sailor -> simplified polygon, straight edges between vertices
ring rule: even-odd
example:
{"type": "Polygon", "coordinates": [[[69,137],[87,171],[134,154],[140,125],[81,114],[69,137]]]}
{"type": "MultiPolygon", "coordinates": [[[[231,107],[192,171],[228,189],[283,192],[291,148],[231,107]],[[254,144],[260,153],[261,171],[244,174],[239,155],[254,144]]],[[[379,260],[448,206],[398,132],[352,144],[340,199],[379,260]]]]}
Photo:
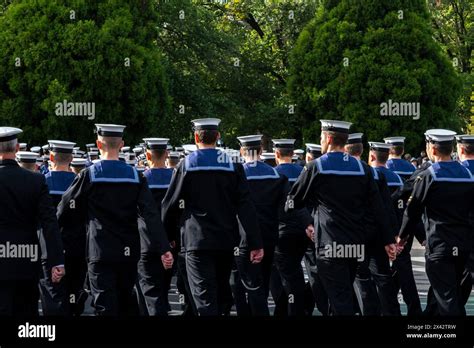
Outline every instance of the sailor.
{"type": "MultiPolygon", "coordinates": [[[[383,231],[390,231],[389,220],[375,182],[372,170],[364,163],[344,152],[344,147],[347,141],[351,123],[342,121],[321,120],[322,125],[321,142],[323,156],[307,164],[291,191],[287,201],[286,210],[304,208],[308,202],[313,202],[315,209],[314,226],[307,226],[307,235],[314,235],[316,243],[316,251],[318,271],[329,298],[333,315],[355,315],[355,310],[353,295],[353,284],[358,263],[365,257],[364,246],[367,242],[365,219],[366,215],[370,213],[375,217],[374,223],[383,231]]],[[[392,260],[396,255],[396,247],[392,237],[381,241],[392,260]]]]}
{"type": "Polygon", "coordinates": [[[275,155],[272,151],[271,153],[267,152],[263,152],[260,156],[260,158],[264,163],[269,165],[273,167],[276,167],[276,164],[275,155]]]}
{"type": "Polygon", "coordinates": [[[84,158],[73,158],[70,165],[72,170],[76,175],[80,173],[80,171],[86,167],[87,160],[84,158]]]}
{"type": "Polygon", "coordinates": [[[216,149],[216,143],[220,136],[218,129],[220,119],[209,118],[193,120],[194,138],[198,148],[188,155],[176,168],[169,187],[162,204],[162,218],[170,241],[179,242],[181,250],[186,256],[186,269],[191,292],[199,315],[204,316],[216,316],[229,310],[226,306],[231,296],[229,282],[235,248],[239,249],[240,239],[238,221],[242,224],[245,240],[250,251],[249,256],[251,262],[260,263],[264,255],[263,246],[254,206],[252,202],[244,170],[240,163],[233,163],[225,152],[216,149]]]}
{"type": "MultiPolygon", "coordinates": [[[[425,238],[423,225],[421,219],[416,226],[416,230],[409,234],[409,238],[402,251],[397,257],[392,266],[394,272],[393,276],[397,286],[400,291],[407,306],[407,316],[417,316],[422,313],[421,304],[414,276],[411,258],[411,250],[414,238],[415,236],[422,245],[425,238]]],[[[405,150],[404,147],[405,137],[396,136],[392,137],[384,138],[385,143],[391,145],[389,156],[386,167],[401,177],[405,181],[409,181],[397,192],[392,192],[393,198],[397,203],[398,207],[396,210],[400,225],[407,201],[410,195],[416,169],[411,163],[401,158],[405,150]]]]}
{"type": "Polygon", "coordinates": [[[164,268],[171,268],[173,260],[168,242],[164,233],[157,208],[146,181],[134,168],[119,160],[120,149],[123,145],[123,133],[125,126],[106,124],[96,124],[98,137],[97,145],[101,153],[101,160],[79,173],[70,187],[64,194],[58,208],[58,217],[60,224],[70,223],[87,224],[87,245],[88,277],[96,315],[112,315],[135,314],[137,310],[136,300],[133,296],[133,289],[137,276],[137,265],[139,257],[160,252],[164,268]],[[139,230],[137,221],[139,216],[143,217],[146,225],[146,236],[141,236],[144,230],[139,230]],[[140,240],[148,240],[146,247],[140,240]]]}
{"type": "Polygon", "coordinates": [[[250,135],[238,137],[241,147],[240,154],[245,160],[244,169],[249,185],[251,199],[255,206],[264,247],[264,258],[260,264],[254,264],[250,262],[248,246],[244,244],[240,245],[238,254],[235,259],[235,266],[232,272],[232,286],[238,316],[245,316],[252,315],[256,316],[269,315],[268,299],[274,251],[278,236],[278,224],[279,214],[283,209],[285,202],[288,182],[286,177],[280,176],[275,169],[259,160],[262,149],[261,140],[263,135],[250,135]]]}
{"type": "MultiPolygon", "coordinates": [[[[301,264],[304,255],[309,241],[308,237],[305,232],[307,226],[312,223],[312,218],[308,209],[305,207],[300,209],[295,209],[281,214],[279,222],[279,236],[275,250],[275,266],[280,276],[281,282],[283,289],[283,296],[277,296],[275,300],[275,315],[279,315],[286,312],[291,316],[300,316],[304,315],[304,295],[305,287],[303,270],[301,264]]],[[[274,139],[273,141],[277,165],[276,170],[279,174],[286,177],[289,183],[287,194],[292,185],[297,179],[304,167],[291,163],[294,147],[295,139],[274,139]]]]}
{"type": "Polygon", "coordinates": [[[21,167],[30,171],[35,172],[37,171],[36,161],[38,157],[37,153],[25,151],[20,151],[16,153],[16,158],[20,167],[21,167]]]}
{"type": "Polygon", "coordinates": [[[180,153],[176,151],[170,151],[168,157],[166,161],[166,167],[169,168],[173,169],[177,167],[181,158],[180,153]]]}
{"type": "Polygon", "coordinates": [[[403,246],[407,239],[408,235],[423,213],[426,214],[426,272],[434,293],[438,307],[439,315],[465,315],[465,310],[461,292],[461,282],[468,258],[473,246],[473,234],[472,218],[474,211],[474,179],[472,173],[465,167],[458,162],[451,160],[455,132],[442,129],[431,129],[424,134],[428,137],[427,148],[427,153],[433,164],[418,175],[404,215],[399,235],[399,245],[403,246]]]}
{"type": "Polygon", "coordinates": [[[47,252],[47,262],[52,270],[51,279],[56,283],[65,275],[62,245],[54,209],[44,176],[19,167],[14,155],[19,151],[18,136],[22,132],[19,128],[5,127],[0,127],[0,197],[0,243],[5,251],[15,247],[21,247],[28,250],[20,257],[12,257],[4,251],[0,265],[0,316],[8,316],[29,317],[38,315],[38,278],[41,270],[39,241],[37,232],[38,226],[42,226],[47,252]]]}
{"type": "Polygon", "coordinates": [[[307,163],[321,156],[321,145],[317,144],[310,143],[306,143],[306,163],[307,163]]]}
{"type": "MultiPolygon", "coordinates": [[[[169,310],[168,293],[170,286],[172,274],[172,269],[165,270],[160,260],[160,253],[144,255],[141,259],[138,266],[139,282],[139,286],[144,298],[147,310],[147,314],[151,316],[166,316],[169,310]]],[[[151,191],[161,217],[161,203],[169,186],[172,176],[173,170],[165,167],[165,161],[168,155],[167,146],[169,139],[165,138],[145,138],[147,163],[150,167],[143,174],[151,191]]],[[[139,224],[139,229],[146,229],[146,225],[140,217],[139,224]]],[[[146,241],[141,241],[144,246],[146,241]]],[[[143,237],[147,233],[141,233],[143,237]]],[[[177,255],[173,255],[175,259],[177,255]]]]}

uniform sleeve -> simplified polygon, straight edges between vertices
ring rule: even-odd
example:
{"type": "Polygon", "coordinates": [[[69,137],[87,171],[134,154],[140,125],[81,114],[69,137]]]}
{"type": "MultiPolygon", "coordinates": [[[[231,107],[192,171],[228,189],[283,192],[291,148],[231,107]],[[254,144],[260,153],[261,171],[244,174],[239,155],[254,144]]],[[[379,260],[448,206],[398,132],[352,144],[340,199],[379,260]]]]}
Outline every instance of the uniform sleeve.
{"type": "Polygon", "coordinates": [[[64,265],[64,258],[62,242],[59,230],[59,226],[55,214],[55,208],[49,194],[49,190],[44,177],[42,175],[41,180],[41,186],[38,211],[40,223],[42,227],[42,236],[46,249],[48,267],[52,267],[60,265],[64,265]]]}
{"type": "Polygon", "coordinates": [[[146,228],[138,230],[143,233],[142,240],[147,241],[145,248],[142,247],[142,253],[146,254],[149,253],[159,252],[163,254],[170,251],[170,247],[161,219],[161,212],[159,211],[152,194],[144,177],[140,175],[140,190],[138,200],[138,208],[140,217],[145,221],[146,228]]]}
{"type": "Polygon", "coordinates": [[[390,226],[391,228],[388,230],[383,230],[384,235],[383,240],[387,241],[391,241],[391,243],[395,242],[394,237],[397,233],[398,226],[398,221],[393,202],[389,189],[387,185],[385,176],[382,174],[380,174],[381,185],[379,187],[379,192],[386,211],[388,215],[390,226]]]}
{"type": "Polygon", "coordinates": [[[250,250],[255,250],[263,248],[263,243],[259,227],[255,208],[251,198],[248,184],[242,165],[236,163],[237,183],[237,215],[242,225],[244,234],[250,250]]]}
{"type": "Polygon", "coordinates": [[[183,167],[183,160],[181,162],[173,173],[169,187],[162,202],[161,214],[164,228],[168,237],[168,241],[179,241],[179,220],[183,211],[180,207],[180,200],[182,196],[182,190],[184,178],[183,167]]]}
{"type": "Polygon", "coordinates": [[[306,165],[297,180],[294,184],[289,192],[288,197],[285,208],[285,212],[291,209],[298,209],[305,208],[309,204],[314,204],[314,199],[315,195],[310,191],[312,191],[313,183],[316,177],[317,172],[316,171],[315,160],[306,165]]]}
{"type": "MultiPolygon", "coordinates": [[[[373,215],[376,223],[377,227],[381,233],[382,241],[384,245],[387,245],[395,242],[394,237],[396,233],[395,226],[391,224],[391,219],[386,209],[381,195],[374,178],[373,177],[372,172],[368,166],[364,164],[368,178],[367,196],[368,202],[368,208],[373,215]]],[[[390,196],[387,202],[391,202],[390,196]]]]}
{"type": "Polygon", "coordinates": [[[412,193],[408,200],[406,209],[405,210],[399,234],[400,239],[405,239],[409,236],[409,231],[415,230],[423,212],[424,206],[424,201],[426,197],[430,183],[431,179],[431,175],[424,175],[422,174],[418,176],[414,182],[413,189],[412,193]]]}
{"type": "Polygon", "coordinates": [[[89,179],[88,170],[82,170],[75,178],[68,189],[63,195],[57,209],[57,216],[60,226],[75,224],[77,226],[87,224],[87,219],[86,192],[89,185],[89,179]]]}

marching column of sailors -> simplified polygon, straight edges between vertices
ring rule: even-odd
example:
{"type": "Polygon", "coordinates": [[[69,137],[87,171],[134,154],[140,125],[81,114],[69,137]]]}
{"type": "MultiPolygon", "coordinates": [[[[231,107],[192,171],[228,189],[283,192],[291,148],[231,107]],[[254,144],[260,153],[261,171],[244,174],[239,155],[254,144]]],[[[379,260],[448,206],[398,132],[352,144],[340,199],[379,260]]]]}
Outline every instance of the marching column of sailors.
{"type": "Polygon", "coordinates": [[[422,311],[409,254],[415,237],[426,249],[426,272],[431,285],[425,315],[465,315],[465,305],[472,290],[474,218],[474,137],[438,128],[425,132],[428,160],[417,168],[403,158],[405,137],[390,137],[381,142],[369,141],[368,163],[363,161],[363,133],[350,133],[351,122],[321,120],[321,144],[306,144],[306,153],[295,148],[295,139],[273,139],[274,153],[263,152],[262,135],[239,136],[240,152],[220,149],[219,118],[192,120],[195,145],[186,145],[173,151],[166,138],[146,138],[136,147],[123,146],[124,125],[97,124],[97,142],[86,145],[87,153],[69,141],[50,140],[48,146],[27,148],[27,143],[17,143],[21,129],[0,126],[0,245],[31,245],[41,249],[41,257],[35,261],[25,258],[4,258],[0,264],[0,315],[37,315],[39,297],[44,315],[81,315],[89,293],[96,315],[131,315],[166,316],[171,308],[167,298],[174,274],[185,315],[213,316],[229,314],[233,304],[239,316],[270,316],[268,300],[270,294],[275,302],[274,316],[311,316],[315,306],[322,315],[400,315],[398,296],[400,289],[410,315],[421,315],[422,311]],[[452,159],[454,137],[457,143],[458,162],[452,159]],[[308,277],[306,284],[302,264],[308,277]]]}

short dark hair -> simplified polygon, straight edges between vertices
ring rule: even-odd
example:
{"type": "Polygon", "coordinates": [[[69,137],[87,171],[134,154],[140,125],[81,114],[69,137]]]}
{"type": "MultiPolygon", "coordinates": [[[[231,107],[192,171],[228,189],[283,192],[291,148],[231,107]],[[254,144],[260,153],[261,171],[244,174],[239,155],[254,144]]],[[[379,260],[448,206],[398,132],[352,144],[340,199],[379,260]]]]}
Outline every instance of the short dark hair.
{"type": "Polygon", "coordinates": [[[390,153],[381,151],[373,150],[375,156],[377,161],[378,162],[382,163],[386,163],[388,159],[390,153]]]}
{"type": "Polygon", "coordinates": [[[153,150],[149,150],[151,154],[152,160],[157,160],[162,159],[165,155],[167,151],[166,149],[151,149],[153,150]]]}
{"type": "Polygon", "coordinates": [[[434,146],[434,147],[441,155],[446,156],[450,156],[453,151],[453,145],[452,143],[446,144],[442,144],[436,143],[432,145],[434,146]]]}
{"type": "Polygon", "coordinates": [[[465,151],[467,155],[473,155],[474,153],[474,143],[463,143],[465,144],[461,144],[461,146],[465,151]]]}
{"type": "Polygon", "coordinates": [[[333,142],[334,146],[341,147],[345,146],[347,142],[348,138],[348,134],[346,133],[337,132],[331,131],[325,131],[327,134],[327,136],[331,136],[333,138],[333,142]]]}
{"type": "Polygon", "coordinates": [[[390,153],[396,156],[401,156],[404,152],[404,146],[402,145],[393,145],[391,149],[390,148],[390,153]]]}
{"type": "Polygon", "coordinates": [[[360,156],[363,152],[363,144],[361,143],[355,143],[351,144],[346,144],[346,151],[352,156],[360,156]]]}
{"type": "Polygon", "coordinates": [[[281,157],[289,157],[293,156],[294,151],[293,149],[283,148],[278,148],[275,150],[279,152],[281,157]]]}
{"type": "Polygon", "coordinates": [[[54,152],[54,162],[60,165],[63,165],[68,164],[72,162],[73,157],[71,153],[68,153],[54,152]]]}
{"type": "Polygon", "coordinates": [[[198,136],[199,142],[204,144],[209,145],[216,143],[219,131],[215,130],[196,130],[196,132],[198,136]]]}
{"type": "Polygon", "coordinates": [[[242,148],[244,152],[245,155],[248,156],[260,155],[262,151],[262,147],[259,145],[255,145],[257,146],[242,146],[242,148]]]}

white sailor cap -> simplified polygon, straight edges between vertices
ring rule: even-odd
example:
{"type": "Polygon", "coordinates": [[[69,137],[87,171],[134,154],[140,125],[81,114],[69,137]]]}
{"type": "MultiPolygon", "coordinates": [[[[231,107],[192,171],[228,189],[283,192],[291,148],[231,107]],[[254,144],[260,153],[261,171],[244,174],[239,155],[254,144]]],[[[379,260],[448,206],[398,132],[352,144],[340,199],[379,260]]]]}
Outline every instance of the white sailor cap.
{"type": "Polygon", "coordinates": [[[26,150],[27,148],[27,143],[19,143],[19,146],[20,150],[26,150]]]}
{"type": "Polygon", "coordinates": [[[307,143],[305,144],[308,152],[315,153],[321,153],[321,145],[312,143],[307,143]]]}
{"type": "Polygon", "coordinates": [[[181,155],[181,153],[176,151],[171,151],[170,153],[169,151],[169,156],[167,156],[171,158],[175,158],[179,159],[181,155]]]}
{"type": "Polygon", "coordinates": [[[221,120],[217,118],[201,118],[203,119],[198,119],[192,120],[194,130],[217,130],[221,120]]]}
{"type": "Polygon", "coordinates": [[[99,152],[97,151],[90,151],[88,152],[89,156],[99,156],[99,152]]]}
{"type": "Polygon", "coordinates": [[[169,151],[173,150],[173,146],[171,144],[167,144],[167,150],[169,151]]]}
{"type": "Polygon", "coordinates": [[[86,165],[87,161],[86,159],[82,158],[73,158],[72,163],[71,161],[70,166],[75,167],[82,167],[86,165]]]}
{"type": "Polygon", "coordinates": [[[135,158],[131,159],[129,158],[130,159],[126,159],[126,163],[130,165],[134,166],[137,162],[135,158]]]}
{"type": "Polygon", "coordinates": [[[304,154],[304,150],[302,149],[295,149],[294,152],[294,154],[299,155],[300,155],[304,154]]]}
{"type": "Polygon", "coordinates": [[[393,146],[401,145],[405,145],[404,144],[406,137],[400,136],[393,136],[395,137],[390,137],[384,138],[384,142],[393,146]]]}
{"type": "Polygon", "coordinates": [[[49,149],[49,144],[45,144],[47,145],[43,145],[41,148],[44,150],[42,151],[48,151],[49,149]]]}
{"type": "Polygon", "coordinates": [[[97,133],[99,136],[110,137],[120,137],[120,139],[123,135],[124,130],[127,126],[112,124],[94,124],[97,128],[97,133]]]}
{"type": "Polygon", "coordinates": [[[237,137],[238,141],[240,142],[241,146],[260,146],[261,144],[261,140],[263,135],[259,134],[261,135],[250,135],[237,137]]]}
{"type": "Polygon", "coordinates": [[[143,148],[141,147],[134,147],[132,151],[136,154],[142,153],[143,152],[143,148]]]}
{"type": "Polygon", "coordinates": [[[298,155],[294,154],[292,157],[292,160],[298,160],[299,159],[298,155]]]}
{"type": "Polygon", "coordinates": [[[272,141],[274,145],[275,148],[281,148],[290,149],[294,149],[294,147],[295,139],[273,139],[272,141]]]}
{"type": "Polygon", "coordinates": [[[273,153],[267,152],[265,152],[261,154],[260,157],[261,160],[270,160],[275,159],[275,154],[273,153]]]}
{"type": "Polygon", "coordinates": [[[121,153],[119,153],[118,158],[119,156],[119,160],[124,161],[128,160],[127,159],[127,156],[125,154],[121,153]]]}
{"type": "Polygon", "coordinates": [[[452,143],[456,134],[456,132],[450,130],[442,129],[430,129],[425,132],[425,135],[430,142],[433,143],[452,143]]]}
{"type": "Polygon", "coordinates": [[[197,150],[197,146],[194,144],[186,144],[181,146],[183,147],[183,148],[186,154],[192,153],[193,152],[197,150]]]}
{"type": "Polygon", "coordinates": [[[39,146],[35,146],[31,148],[30,151],[38,154],[41,152],[41,147],[39,146]]]}
{"type": "Polygon", "coordinates": [[[51,152],[62,153],[72,153],[76,143],[67,141],[55,140],[47,140],[50,145],[50,150],[51,152]]]}
{"type": "Polygon", "coordinates": [[[175,147],[175,151],[180,152],[184,152],[184,148],[182,147],[175,147]]]}
{"type": "Polygon", "coordinates": [[[130,146],[125,146],[121,148],[121,151],[124,153],[130,152],[130,146]]]}
{"type": "Polygon", "coordinates": [[[90,147],[88,150],[88,152],[98,152],[98,148],[96,147],[90,147]]]}
{"type": "Polygon", "coordinates": [[[43,161],[42,157],[37,157],[35,163],[36,161],[36,165],[39,166],[43,165],[43,161]]]}
{"type": "Polygon", "coordinates": [[[21,151],[20,151],[16,153],[16,157],[17,161],[24,163],[36,163],[37,157],[38,159],[38,154],[33,152],[21,151]]]}
{"type": "Polygon", "coordinates": [[[86,148],[91,148],[96,146],[96,144],[94,143],[88,143],[90,144],[86,144],[86,148]]]}
{"type": "Polygon", "coordinates": [[[144,138],[143,141],[144,139],[147,148],[151,150],[160,150],[167,149],[169,140],[168,138],[144,138]]]}
{"type": "Polygon", "coordinates": [[[320,120],[323,132],[324,131],[331,131],[343,133],[349,133],[349,130],[352,124],[352,123],[344,121],[334,120],[320,120]]]}
{"type": "Polygon", "coordinates": [[[456,135],[456,140],[458,143],[465,144],[470,144],[474,143],[474,135],[465,134],[463,135],[456,135]]]}
{"type": "Polygon", "coordinates": [[[392,144],[385,143],[379,142],[368,142],[371,151],[372,150],[380,152],[384,152],[388,153],[390,150],[392,146],[392,144]]]}
{"type": "Polygon", "coordinates": [[[363,143],[362,142],[363,133],[350,133],[348,137],[347,144],[363,143]]]}

